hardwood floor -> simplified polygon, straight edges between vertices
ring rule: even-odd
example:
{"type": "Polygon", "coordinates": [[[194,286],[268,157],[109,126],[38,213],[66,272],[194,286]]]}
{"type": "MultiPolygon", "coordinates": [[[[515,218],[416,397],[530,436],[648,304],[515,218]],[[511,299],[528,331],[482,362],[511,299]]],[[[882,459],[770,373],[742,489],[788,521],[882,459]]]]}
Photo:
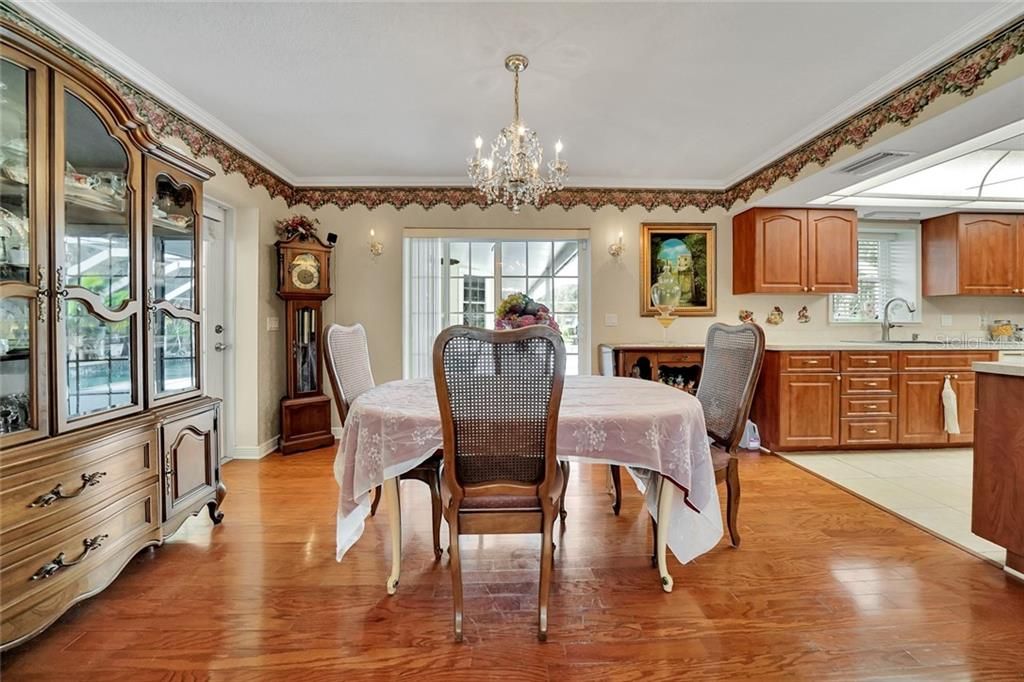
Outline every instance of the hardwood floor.
{"type": "Polygon", "coordinates": [[[418,481],[404,483],[405,561],[398,595],[386,596],[388,533],[384,506],[342,564],[334,562],[336,488],[332,476],[333,448],[293,456],[231,462],[223,468],[228,488],[224,524],[214,529],[206,517],[191,520],[161,548],[140,554],[108,590],[74,608],[38,639],[2,656],[4,682],[53,679],[114,682],[125,680],[521,680],[839,679],[1024,680],[1024,587],[993,567],[774,457],[746,456],[742,462],[741,550],[730,549],[728,541],[687,567],[671,560],[676,591],[664,594],[650,565],[650,523],[631,484],[624,486],[622,516],[613,517],[604,487],[605,467],[574,466],[568,496],[568,529],[558,542],[548,642],[536,642],[539,536],[465,538],[462,545],[466,591],[465,643],[452,641],[450,578],[444,562],[433,562],[428,493],[418,481]]]}

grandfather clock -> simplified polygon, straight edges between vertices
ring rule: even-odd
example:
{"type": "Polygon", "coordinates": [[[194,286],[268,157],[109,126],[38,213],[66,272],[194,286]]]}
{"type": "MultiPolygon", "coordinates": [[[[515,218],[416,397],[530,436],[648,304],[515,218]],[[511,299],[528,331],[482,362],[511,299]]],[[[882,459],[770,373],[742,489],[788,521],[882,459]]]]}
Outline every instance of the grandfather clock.
{"type": "Polygon", "coordinates": [[[330,257],[332,246],[324,243],[314,234],[296,236],[276,242],[279,270],[277,295],[286,301],[287,395],[280,401],[281,449],[285,455],[331,445],[335,442],[332,431],[330,398],[323,394],[320,356],[321,303],[330,296],[330,257]]]}

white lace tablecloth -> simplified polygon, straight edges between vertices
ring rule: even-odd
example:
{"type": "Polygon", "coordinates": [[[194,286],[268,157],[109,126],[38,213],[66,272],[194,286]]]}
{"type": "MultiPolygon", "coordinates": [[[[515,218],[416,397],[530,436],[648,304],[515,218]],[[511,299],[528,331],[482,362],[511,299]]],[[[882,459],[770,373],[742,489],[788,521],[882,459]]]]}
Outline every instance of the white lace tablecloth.
{"type": "MultiPolygon", "coordinates": [[[[608,463],[626,466],[646,498],[648,512],[657,517],[656,489],[651,472],[659,472],[673,481],[684,492],[675,495],[667,547],[684,564],[714,547],[722,536],[723,528],[702,408],[696,398],[677,389],[646,380],[616,377],[566,377],[558,425],[558,458],[589,463],[608,463]]],[[[340,490],[337,523],[337,557],[339,561],[362,534],[370,506],[370,493],[386,479],[395,477],[415,467],[442,446],[441,421],[432,378],[384,383],[361,395],[351,406],[336,457],[334,472],[340,490]]]]}

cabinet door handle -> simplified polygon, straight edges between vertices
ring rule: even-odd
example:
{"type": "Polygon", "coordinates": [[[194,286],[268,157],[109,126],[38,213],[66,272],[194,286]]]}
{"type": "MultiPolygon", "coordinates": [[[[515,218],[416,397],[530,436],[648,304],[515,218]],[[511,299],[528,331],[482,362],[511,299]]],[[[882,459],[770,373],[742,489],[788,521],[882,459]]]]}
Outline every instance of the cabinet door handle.
{"type": "Polygon", "coordinates": [[[84,550],[78,558],[70,561],[65,561],[63,552],[59,553],[55,558],[38,569],[36,573],[29,578],[30,581],[41,580],[49,578],[56,574],[59,570],[76,565],[84,561],[88,557],[91,552],[100,548],[104,540],[108,539],[109,534],[102,534],[83,540],[84,550]]]}
{"type": "Polygon", "coordinates": [[[816,288],[815,286],[811,286],[810,289],[811,292],[813,292],[817,289],[816,288]]]}
{"type": "Polygon", "coordinates": [[[837,381],[841,381],[842,377],[841,375],[836,375],[836,379],[837,381]]]}
{"type": "Polygon", "coordinates": [[[33,502],[28,505],[30,508],[37,507],[47,507],[59,500],[66,499],[72,499],[80,495],[89,487],[98,485],[100,481],[99,479],[106,475],[106,472],[99,471],[88,474],[82,474],[81,477],[82,482],[78,489],[69,494],[62,493],[62,484],[58,483],[54,488],[47,493],[39,496],[33,502]]]}

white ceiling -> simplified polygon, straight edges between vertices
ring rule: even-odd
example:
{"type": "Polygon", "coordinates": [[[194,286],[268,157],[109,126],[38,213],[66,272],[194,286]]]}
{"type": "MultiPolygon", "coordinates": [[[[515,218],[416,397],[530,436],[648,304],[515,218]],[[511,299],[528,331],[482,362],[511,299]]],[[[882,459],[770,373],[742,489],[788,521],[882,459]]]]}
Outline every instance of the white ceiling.
{"type": "Polygon", "coordinates": [[[1011,19],[1021,6],[1014,3],[815,3],[545,4],[236,3],[166,2],[162,3],[62,2],[21,5],[290,181],[299,184],[466,184],[465,163],[477,133],[489,140],[511,117],[511,78],[502,65],[505,54],[521,50],[532,62],[522,81],[523,117],[549,149],[558,136],[564,141],[571,185],[723,188],[1011,19]]]}

